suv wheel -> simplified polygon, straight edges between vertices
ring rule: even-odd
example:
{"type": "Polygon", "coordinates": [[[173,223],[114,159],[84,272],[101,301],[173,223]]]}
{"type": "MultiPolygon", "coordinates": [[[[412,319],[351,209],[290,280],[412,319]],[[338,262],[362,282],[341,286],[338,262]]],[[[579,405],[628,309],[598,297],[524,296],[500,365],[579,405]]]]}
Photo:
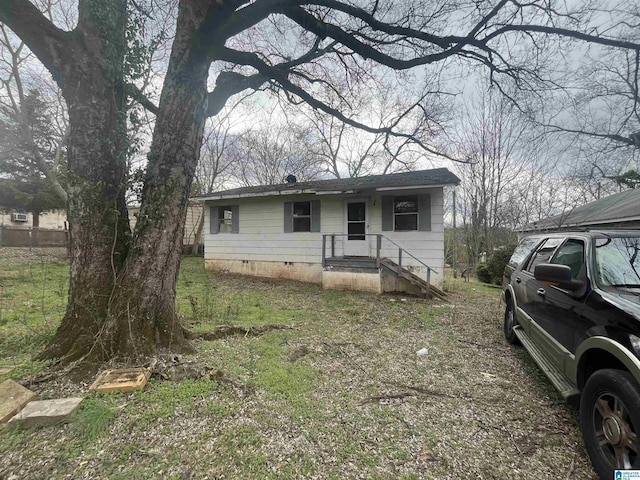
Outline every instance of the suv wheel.
{"type": "Polygon", "coordinates": [[[585,444],[593,465],[601,478],[612,478],[614,469],[640,469],[640,452],[638,435],[640,435],[640,387],[629,372],[612,369],[604,369],[596,372],[589,378],[581,395],[580,408],[580,423],[585,444]]]}
{"type": "Polygon", "coordinates": [[[506,303],[506,307],[504,315],[504,333],[506,340],[510,343],[514,345],[520,345],[520,342],[518,338],[515,333],[514,328],[517,324],[515,317],[513,302],[511,299],[508,299],[506,303]]]}

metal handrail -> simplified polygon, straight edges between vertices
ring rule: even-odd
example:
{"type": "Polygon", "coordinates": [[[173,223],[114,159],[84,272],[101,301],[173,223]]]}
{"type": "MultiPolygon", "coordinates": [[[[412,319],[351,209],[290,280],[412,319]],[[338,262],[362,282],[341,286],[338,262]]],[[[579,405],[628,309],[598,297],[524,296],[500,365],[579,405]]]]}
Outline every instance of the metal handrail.
{"type": "Polygon", "coordinates": [[[425,267],[430,271],[437,273],[436,270],[429,266],[413,255],[408,251],[394,242],[394,241],[385,236],[381,234],[376,234],[374,235],[379,235],[380,237],[385,239],[392,244],[399,248],[400,250],[405,252],[411,257],[425,267]]]}
{"type": "Polygon", "coordinates": [[[402,266],[402,257],[403,251],[420,264],[427,268],[426,277],[427,295],[430,295],[431,287],[431,272],[437,273],[436,271],[399,245],[390,239],[381,234],[355,234],[341,233],[337,234],[323,234],[322,253],[322,268],[326,267],[326,237],[331,237],[331,257],[335,257],[335,237],[340,236],[340,237],[353,235],[364,236],[376,236],[376,268],[381,268],[381,259],[382,239],[385,239],[398,248],[397,276],[402,276],[403,267],[402,266]]]}
{"type": "Polygon", "coordinates": [[[385,239],[399,249],[399,263],[401,267],[402,252],[404,252],[423,266],[428,269],[428,273],[432,272],[437,273],[437,271],[423,262],[408,251],[384,235],[380,234],[357,234],[336,233],[332,234],[323,234],[322,257],[323,267],[326,259],[326,237],[332,237],[331,252],[331,256],[335,257],[335,237],[356,236],[354,235],[363,236],[373,236],[377,237],[376,254],[377,262],[379,265],[381,245],[381,239],[385,239]]]}

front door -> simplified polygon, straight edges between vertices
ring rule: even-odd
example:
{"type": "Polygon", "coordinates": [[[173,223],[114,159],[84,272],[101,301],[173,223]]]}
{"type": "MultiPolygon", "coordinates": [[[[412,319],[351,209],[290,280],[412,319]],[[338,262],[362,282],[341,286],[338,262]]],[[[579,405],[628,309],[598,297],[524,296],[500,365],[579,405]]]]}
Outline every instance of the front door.
{"type": "Polygon", "coordinates": [[[367,206],[367,202],[363,200],[346,200],[345,207],[346,231],[347,235],[345,239],[344,252],[344,256],[369,256],[369,242],[366,234],[368,229],[367,206]]]}

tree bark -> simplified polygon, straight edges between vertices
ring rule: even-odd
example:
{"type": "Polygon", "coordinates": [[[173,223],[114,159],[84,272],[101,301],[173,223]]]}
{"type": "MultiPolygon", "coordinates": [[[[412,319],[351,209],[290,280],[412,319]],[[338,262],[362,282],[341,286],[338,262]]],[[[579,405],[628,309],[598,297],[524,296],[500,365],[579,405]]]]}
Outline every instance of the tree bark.
{"type": "Polygon", "coordinates": [[[98,360],[117,358],[139,361],[161,350],[176,352],[188,352],[192,349],[176,309],[176,284],[179,271],[183,237],[190,190],[202,144],[207,103],[206,85],[210,61],[197,47],[198,24],[205,16],[207,5],[181,9],[178,16],[177,31],[160,101],[142,196],[142,203],[133,237],[133,242],[122,270],[118,277],[108,310],[108,318],[95,343],[91,354],[98,360]]]}
{"type": "MultiPolygon", "coordinates": [[[[10,0],[29,12],[13,26],[29,39],[28,43],[54,75],[68,104],[69,118],[69,196],[68,213],[71,235],[71,270],[67,311],[52,341],[37,359],[60,359],[63,365],[79,360],[79,365],[95,364],[115,358],[132,363],[153,354],[160,349],[183,352],[192,350],[175,307],[177,281],[188,199],[202,142],[207,101],[207,81],[211,52],[201,36],[209,33],[233,11],[211,1],[183,1],[180,5],[174,43],[160,101],[146,175],[141,208],[133,237],[130,232],[125,201],[126,181],[126,104],[123,66],[124,62],[126,13],[123,0],[86,0],[80,4],[78,27],[69,36],[48,24],[28,2],[10,0]],[[32,31],[32,23],[48,33],[49,43],[32,31]]],[[[0,7],[0,21],[3,17],[4,7],[0,7]]]]}
{"type": "Polygon", "coordinates": [[[91,351],[99,332],[104,328],[116,278],[127,256],[130,233],[125,199],[126,183],[126,154],[127,150],[125,97],[122,85],[126,16],[121,0],[90,0],[82,3],[78,27],[73,33],[77,41],[69,42],[65,51],[56,52],[56,77],[68,106],[69,120],[68,161],[68,215],[71,239],[71,258],[70,281],[67,309],[60,326],[48,346],[37,358],[42,359],[61,358],[66,363],[83,358],[91,351]]]}
{"type": "MultiPolygon", "coordinates": [[[[68,165],[70,170],[68,214],[71,234],[71,265],[69,295],[67,309],[56,334],[39,359],[64,357],[68,361],[76,360],[90,352],[98,332],[103,328],[116,278],[126,258],[130,236],[125,198],[126,184],[126,146],[121,135],[122,129],[122,94],[107,82],[94,77],[93,82],[97,90],[75,87],[79,98],[74,98],[72,93],[68,94],[70,128],[68,165]]],[[[76,83],[87,85],[87,79],[80,77],[76,83]]]]}

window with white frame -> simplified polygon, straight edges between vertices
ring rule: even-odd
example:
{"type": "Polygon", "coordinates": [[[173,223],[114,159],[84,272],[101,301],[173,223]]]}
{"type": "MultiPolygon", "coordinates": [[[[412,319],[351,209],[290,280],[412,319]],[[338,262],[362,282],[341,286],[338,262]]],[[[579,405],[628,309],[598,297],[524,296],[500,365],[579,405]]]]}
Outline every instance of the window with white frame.
{"type": "Polygon", "coordinates": [[[293,232],[311,232],[311,201],[306,201],[304,202],[293,202],[293,232]]]}
{"type": "Polygon", "coordinates": [[[219,215],[218,219],[219,225],[219,233],[232,233],[233,217],[233,210],[231,206],[224,206],[219,208],[219,215]]]}
{"type": "Polygon", "coordinates": [[[396,196],[393,201],[394,223],[394,231],[414,231],[418,230],[418,215],[419,211],[418,206],[418,195],[412,195],[410,196],[396,196]]]}

